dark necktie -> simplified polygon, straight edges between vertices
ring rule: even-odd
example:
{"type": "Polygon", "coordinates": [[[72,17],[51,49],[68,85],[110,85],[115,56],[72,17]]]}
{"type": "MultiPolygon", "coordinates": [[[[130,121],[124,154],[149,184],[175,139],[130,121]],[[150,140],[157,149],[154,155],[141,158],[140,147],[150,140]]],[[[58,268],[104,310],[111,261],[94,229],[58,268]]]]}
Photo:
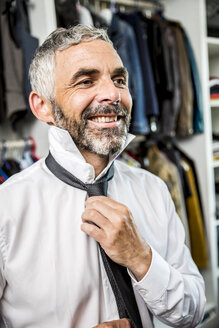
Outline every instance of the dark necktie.
{"type": "MultiPolygon", "coordinates": [[[[129,318],[131,322],[133,328],[142,328],[142,325],[140,316],[130,278],[127,272],[126,268],[112,261],[105,252],[99,243],[98,243],[105,269],[113,291],[115,297],[120,318],[129,318]]],[[[58,164],[51,154],[50,152],[45,161],[47,166],[52,173],[58,178],[67,184],[82,190],[87,191],[89,197],[94,196],[107,195],[108,181],[112,179],[114,174],[114,167],[112,164],[105,176],[100,179],[93,184],[86,184],[84,183],[62,167],[62,166],[58,164]]]]}

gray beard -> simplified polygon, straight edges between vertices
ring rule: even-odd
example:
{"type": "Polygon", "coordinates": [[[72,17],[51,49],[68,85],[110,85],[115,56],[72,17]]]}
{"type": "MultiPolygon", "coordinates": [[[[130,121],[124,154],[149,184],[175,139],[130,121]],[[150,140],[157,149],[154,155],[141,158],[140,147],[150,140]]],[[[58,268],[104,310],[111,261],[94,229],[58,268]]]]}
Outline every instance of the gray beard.
{"type": "Polygon", "coordinates": [[[112,106],[99,106],[92,110],[89,106],[83,111],[80,122],[66,116],[63,111],[57,104],[53,102],[53,106],[54,118],[56,126],[63,129],[67,130],[78,148],[82,150],[86,150],[99,155],[104,156],[108,156],[110,152],[113,154],[119,152],[123,148],[126,141],[129,128],[130,124],[130,116],[125,108],[121,106],[116,104],[112,106]],[[96,129],[88,127],[88,118],[95,115],[100,114],[109,114],[113,113],[116,115],[121,116],[119,126],[111,128],[104,128],[96,129]]]}

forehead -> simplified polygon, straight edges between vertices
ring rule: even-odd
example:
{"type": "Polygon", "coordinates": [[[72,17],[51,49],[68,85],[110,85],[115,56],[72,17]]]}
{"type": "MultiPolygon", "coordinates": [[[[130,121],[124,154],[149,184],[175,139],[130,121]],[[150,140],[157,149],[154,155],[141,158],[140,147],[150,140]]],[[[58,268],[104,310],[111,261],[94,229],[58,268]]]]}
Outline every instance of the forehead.
{"type": "Polygon", "coordinates": [[[66,71],[73,73],[79,69],[84,67],[89,68],[96,68],[100,70],[107,69],[113,71],[115,68],[123,66],[121,59],[113,47],[108,43],[102,40],[92,40],[94,41],[83,42],[77,45],[74,45],[62,51],[57,51],[55,57],[55,69],[56,73],[62,72],[62,74],[66,71]]]}

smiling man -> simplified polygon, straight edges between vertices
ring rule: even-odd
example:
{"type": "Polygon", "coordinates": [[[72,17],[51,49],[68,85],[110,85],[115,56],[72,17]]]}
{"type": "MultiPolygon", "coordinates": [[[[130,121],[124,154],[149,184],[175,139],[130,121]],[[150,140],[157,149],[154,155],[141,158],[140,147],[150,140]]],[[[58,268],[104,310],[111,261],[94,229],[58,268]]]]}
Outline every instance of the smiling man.
{"type": "Polygon", "coordinates": [[[33,90],[30,95],[30,105],[34,115],[40,120],[51,125],[49,132],[50,154],[3,184],[0,189],[0,288],[2,327],[88,328],[97,327],[126,328],[153,328],[153,315],[172,327],[195,327],[202,318],[205,303],[204,282],[184,242],[184,231],[166,187],[160,179],[143,170],[129,167],[115,159],[133,138],[128,132],[132,103],[128,88],[128,73],[104,30],[79,25],[68,29],[60,28],[53,32],[37,51],[30,68],[30,77],[33,90]]]}

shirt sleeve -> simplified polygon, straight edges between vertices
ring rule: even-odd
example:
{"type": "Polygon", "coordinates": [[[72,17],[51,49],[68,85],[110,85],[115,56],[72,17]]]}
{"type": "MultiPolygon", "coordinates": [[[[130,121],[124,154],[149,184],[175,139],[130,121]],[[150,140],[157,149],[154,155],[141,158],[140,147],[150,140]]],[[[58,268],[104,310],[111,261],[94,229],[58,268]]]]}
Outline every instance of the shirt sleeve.
{"type": "Polygon", "coordinates": [[[0,228],[0,299],[2,298],[4,287],[5,289],[6,281],[4,277],[4,269],[5,257],[6,249],[5,242],[4,233],[2,228],[0,228]]]}
{"type": "Polygon", "coordinates": [[[166,258],[161,257],[157,251],[152,248],[152,262],[148,271],[142,280],[138,282],[130,271],[129,273],[132,279],[133,287],[141,296],[145,302],[149,310],[162,322],[173,327],[188,328],[195,327],[202,319],[206,300],[205,293],[204,281],[192,259],[190,252],[184,242],[185,236],[184,229],[180,220],[175,211],[175,208],[166,186],[164,188],[164,199],[166,206],[168,217],[168,244],[166,258]]]}

